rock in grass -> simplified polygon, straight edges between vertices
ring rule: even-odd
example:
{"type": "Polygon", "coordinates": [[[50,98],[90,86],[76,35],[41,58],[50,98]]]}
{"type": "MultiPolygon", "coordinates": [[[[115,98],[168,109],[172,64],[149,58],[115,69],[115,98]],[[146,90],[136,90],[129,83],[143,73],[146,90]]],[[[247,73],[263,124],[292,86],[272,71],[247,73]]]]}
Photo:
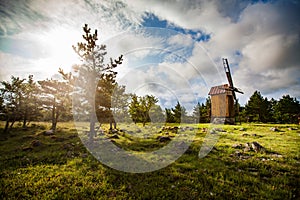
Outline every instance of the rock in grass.
{"type": "Polygon", "coordinates": [[[238,130],[240,131],[244,131],[247,130],[243,127],[242,127],[238,130]]]}
{"type": "Polygon", "coordinates": [[[171,140],[172,139],[168,136],[158,136],[157,139],[158,140],[161,142],[166,142],[171,140]]]}
{"type": "Polygon", "coordinates": [[[23,146],[22,151],[32,151],[34,149],[31,147],[24,147],[23,146]]]}
{"type": "Polygon", "coordinates": [[[118,132],[118,130],[116,129],[111,129],[109,132],[113,134],[119,133],[118,132]]]}
{"type": "Polygon", "coordinates": [[[43,134],[45,136],[50,136],[54,134],[54,131],[52,130],[46,130],[48,131],[44,131],[43,134]]]}
{"type": "Polygon", "coordinates": [[[245,143],[244,147],[245,145],[244,152],[250,151],[251,150],[251,146],[250,143],[245,143]]]}
{"type": "Polygon", "coordinates": [[[213,129],[212,129],[208,132],[211,134],[217,134],[217,131],[213,129]]]}
{"type": "Polygon", "coordinates": [[[119,139],[119,136],[116,134],[113,135],[108,138],[113,139],[119,139]]]}
{"type": "Polygon", "coordinates": [[[31,143],[32,147],[37,147],[42,145],[42,143],[38,140],[33,140],[31,143]]]}
{"type": "Polygon", "coordinates": [[[265,152],[265,148],[257,142],[253,141],[255,142],[252,142],[251,146],[254,151],[257,152],[265,152]]]}
{"type": "Polygon", "coordinates": [[[238,149],[242,149],[243,145],[241,144],[235,144],[231,146],[233,147],[232,148],[238,149]]]}
{"type": "Polygon", "coordinates": [[[280,130],[276,127],[271,127],[270,130],[274,132],[278,132],[280,130]]]}
{"type": "Polygon", "coordinates": [[[246,137],[251,136],[249,134],[245,133],[241,135],[244,137],[246,137]]]}

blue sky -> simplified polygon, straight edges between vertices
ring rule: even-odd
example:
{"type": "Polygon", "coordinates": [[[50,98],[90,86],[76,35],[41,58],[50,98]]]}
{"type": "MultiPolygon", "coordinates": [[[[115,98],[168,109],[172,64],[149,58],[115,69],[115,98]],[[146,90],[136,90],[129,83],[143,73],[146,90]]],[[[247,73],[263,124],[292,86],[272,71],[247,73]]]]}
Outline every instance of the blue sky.
{"type": "Polygon", "coordinates": [[[244,91],[245,95],[237,95],[241,103],[245,103],[255,90],[259,90],[265,97],[278,99],[283,95],[288,94],[300,100],[300,59],[299,54],[300,50],[299,1],[283,0],[261,1],[216,0],[208,1],[176,1],[170,0],[160,1],[156,0],[150,1],[143,0],[137,1],[129,0],[77,1],[73,0],[59,1],[51,0],[43,1],[33,0],[19,1],[1,0],[0,5],[0,79],[5,80],[9,79],[11,75],[26,77],[32,73],[36,80],[57,77],[58,67],[70,72],[72,64],[78,63],[78,59],[71,46],[81,41],[82,27],[86,22],[94,29],[98,29],[100,42],[107,44],[108,55],[114,57],[121,54],[125,55],[124,63],[118,70],[118,80],[127,86],[128,91],[134,91],[142,95],[151,92],[161,98],[165,107],[172,106],[178,99],[188,108],[192,107],[196,101],[205,99],[210,88],[227,82],[221,60],[224,56],[229,59],[235,85],[244,91]],[[156,87],[148,87],[151,83],[156,82],[156,87]]]}

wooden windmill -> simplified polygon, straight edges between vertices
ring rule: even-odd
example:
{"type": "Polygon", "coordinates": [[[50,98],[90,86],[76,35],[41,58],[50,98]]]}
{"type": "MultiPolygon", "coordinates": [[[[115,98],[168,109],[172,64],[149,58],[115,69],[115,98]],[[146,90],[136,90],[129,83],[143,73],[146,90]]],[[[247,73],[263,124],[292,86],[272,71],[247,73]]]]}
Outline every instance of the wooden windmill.
{"type": "Polygon", "coordinates": [[[235,92],[242,93],[243,95],[243,92],[239,89],[234,87],[232,78],[229,66],[228,61],[227,59],[223,58],[223,64],[229,84],[226,84],[212,87],[210,90],[209,94],[211,97],[211,119],[212,123],[217,123],[234,124],[235,122],[235,102],[237,106],[237,100],[235,92]]]}

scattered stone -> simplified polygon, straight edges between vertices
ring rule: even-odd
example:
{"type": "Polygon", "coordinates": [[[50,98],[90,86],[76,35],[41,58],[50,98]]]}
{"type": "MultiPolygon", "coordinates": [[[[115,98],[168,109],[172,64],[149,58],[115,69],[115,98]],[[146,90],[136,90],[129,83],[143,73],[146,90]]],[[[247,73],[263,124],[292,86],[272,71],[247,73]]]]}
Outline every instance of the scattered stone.
{"type": "Polygon", "coordinates": [[[31,142],[31,144],[33,147],[37,147],[42,145],[42,144],[39,140],[35,140],[31,142]]]}
{"type": "Polygon", "coordinates": [[[67,137],[70,139],[72,139],[78,136],[76,135],[71,135],[67,137]]]}
{"type": "Polygon", "coordinates": [[[254,151],[257,152],[265,152],[266,151],[264,147],[259,144],[260,143],[253,141],[255,142],[252,142],[251,146],[254,151]]]}
{"type": "Polygon", "coordinates": [[[54,131],[52,130],[46,130],[48,131],[44,131],[43,134],[45,136],[50,136],[54,134],[54,131]]]}
{"type": "Polygon", "coordinates": [[[238,156],[238,157],[242,155],[243,154],[239,151],[237,151],[233,154],[237,156],[238,156]]]}
{"type": "Polygon", "coordinates": [[[146,139],[150,138],[150,134],[144,134],[144,139],[146,139]]]}
{"type": "Polygon", "coordinates": [[[284,157],[280,154],[275,153],[270,155],[272,157],[278,158],[280,158],[284,157]]]}
{"type": "Polygon", "coordinates": [[[81,155],[82,158],[87,158],[88,156],[88,154],[86,153],[84,153],[82,154],[81,155]]]}
{"type": "Polygon", "coordinates": [[[32,151],[34,149],[31,147],[24,147],[23,146],[22,151],[32,151]]]}
{"type": "Polygon", "coordinates": [[[116,134],[113,135],[108,138],[113,139],[119,139],[119,136],[116,134]]]}
{"type": "Polygon", "coordinates": [[[110,133],[114,134],[118,133],[118,130],[116,129],[112,129],[111,128],[110,133]]]}
{"type": "Polygon", "coordinates": [[[247,130],[243,127],[242,127],[238,130],[240,131],[244,131],[247,130]]]}
{"type": "Polygon", "coordinates": [[[250,143],[245,143],[244,147],[245,145],[244,152],[250,151],[251,150],[251,146],[250,143]]]}
{"type": "Polygon", "coordinates": [[[162,131],[173,131],[174,132],[178,130],[180,128],[176,126],[173,127],[169,126],[163,126],[162,129],[162,131]]]}
{"type": "Polygon", "coordinates": [[[62,137],[58,137],[54,135],[50,137],[52,138],[50,139],[52,139],[58,142],[62,142],[66,140],[66,139],[62,137]]]}
{"type": "Polygon", "coordinates": [[[227,131],[221,128],[213,128],[215,131],[220,132],[225,132],[227,131]]]}
{"type": "Polygon", "coordinates": [[[270,130],[274,132],[278,132],[280,130],[276,127],[271,127],[270,130]]]}
{"type": "Polygon", "coordinates": [[[36,137],[33,135],[27,135],[22,137],[24,139],[34,139],[36,137]]]}
{"type": "Polygon", "coordinates": [[[193,127],[189,127],[188,130],[190,131],[194,131],[194,128],[193,127]]]}
{"type": "Polygon", "coordinates": [[[251,136],[249,134],[245,133],[241,135],[244,137],[246,137],[251,136]]]}
{"type": "Polygon", "coordinates": [[[63,145],[63,149],[67,150],[72,148],[72,145],[69,143],[67,143],[63,145]]]}
{"type": "Polygon", "coordinates": [[[141,129],[137,129],[136,132],[137,133],[141,133],[142,132],[141,129]]]}
{"type": "Polygon", "coordinates": [[[238,149],[242,149],[243,145],[241,144],[235,144],[231,146],[233,147],[232,148],[238,149]]]}
{"type": "Polygon", "coordinates": [[[157,139],[161,142],[166,142],[171,140],[172,139],[168,136],[158,136],[157,139]]]}

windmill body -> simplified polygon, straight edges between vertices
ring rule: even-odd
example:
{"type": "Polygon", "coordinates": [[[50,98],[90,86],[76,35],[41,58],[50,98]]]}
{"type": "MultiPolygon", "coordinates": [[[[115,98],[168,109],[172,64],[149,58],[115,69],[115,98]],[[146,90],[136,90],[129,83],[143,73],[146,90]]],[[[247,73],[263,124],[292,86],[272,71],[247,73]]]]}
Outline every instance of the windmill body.
{"type": "Polygon", "coordinates": [[[237,88],[234,87],[233,82],[231,75],[231,74],[227,59],[223,59],[223,63],[225,71],[228,81],[229,84],[222,84],[224,85],[215,86],[211,88],[209,94],[211,97],[211,122],[214,123],[234,124],[235,122],[235,102],[237,102],[237,100],[235,92],[242,93],[244,93],[242,91],[237,88]]]}

